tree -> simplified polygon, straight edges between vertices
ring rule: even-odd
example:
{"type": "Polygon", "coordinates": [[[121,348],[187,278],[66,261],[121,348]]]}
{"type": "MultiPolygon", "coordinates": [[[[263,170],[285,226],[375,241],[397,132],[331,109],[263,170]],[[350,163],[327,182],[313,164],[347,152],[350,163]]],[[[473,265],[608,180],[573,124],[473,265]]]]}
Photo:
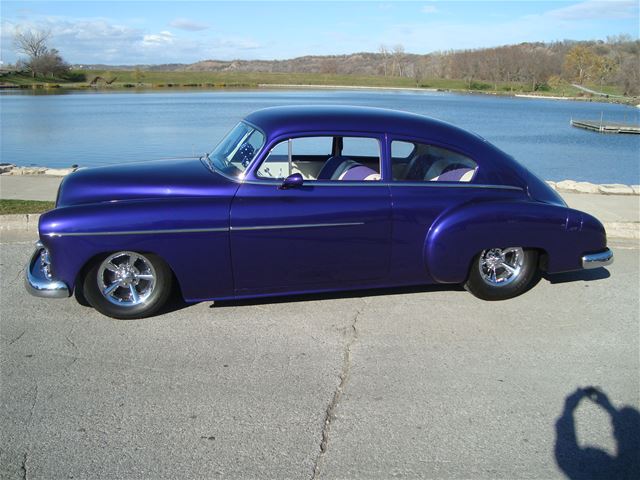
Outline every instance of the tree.
{"type": "Polygon", "coordinates": [[[594,64],[597,60],[597,55],[592,50],[585,46],[581,45],[578,45],[574,47],[565,55],[564,68],[570,78],[570,79],[577,80],[580,85],[590,76],[594,64]]]}
{"type": "Polygon", "coordinates": [[[55,76],[56,75],[62,75],[68,72],[70,67],[62,58],[57,49],[49,49],[47,43],[51,35],[49,30],[30,30],[25,32],[19,31],[15,33],[14,42],[16,50],[28,57],[27,61],[22,62],[31,72],[34,77],[38,74],[55,76]]]}
{"type": "Polygon", "coordinates": [[[17,31],[14,38],[15,47],[18,52],[26,55],[31,59],[40,57],[48,51],[47,43],[50,37],[50,31],[34,31],[30,30],[25,32],[17,31]]]}
{"type": "Polygon", "coordinates": [[[387,63],[389,55],[389,51],[387,47],[383,44],[381,44],[379,48],[379,52],[382,57],[383,63],[384,76],[386,77],[387,75],[387,63]]]}
{"type": "Polygon", "coordinates": [[[397,44],[393,49],[393,54],[392,52],[393,57],[392,74],[397,66],[398,72],[400,77],[404,76],[403,75],[405,56],[405,50],[403,45],[397,44]]]}

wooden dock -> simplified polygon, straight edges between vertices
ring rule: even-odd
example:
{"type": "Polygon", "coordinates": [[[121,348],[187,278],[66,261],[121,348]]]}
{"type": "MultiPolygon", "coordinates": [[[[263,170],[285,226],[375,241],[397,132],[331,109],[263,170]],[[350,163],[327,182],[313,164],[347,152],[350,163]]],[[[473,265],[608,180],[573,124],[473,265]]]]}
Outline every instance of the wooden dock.
{"type": "Polygon", "coordinates": [[[597,132],[601,133],[628,134],[640,134],[640,125],[634,124],[609,122],[600,120],[579,120],[571,119],[570,124],[571,126],[597,132]]]}

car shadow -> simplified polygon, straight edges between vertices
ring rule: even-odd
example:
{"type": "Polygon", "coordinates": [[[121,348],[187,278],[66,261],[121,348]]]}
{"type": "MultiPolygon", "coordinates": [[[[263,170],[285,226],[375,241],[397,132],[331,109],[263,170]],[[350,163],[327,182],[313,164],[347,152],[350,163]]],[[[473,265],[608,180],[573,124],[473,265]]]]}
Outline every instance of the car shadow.
{"type": "Polygon", "coordinates": [[[240,299],[217,301],[210,306],[210,308],[221,308],[272,304],[343,299],[367,297],[385,296],[445,291],[465,291],[461,285],[430,285],[368,289],[328,292],[307,294],[289,295],[284,294],[280,296],[240,299]]]}
{"type": "Polygon", "coordinates": [[[566,397],[563,412],[556,422],[556,441],[554,450],[556,463],[565,475],[572,480],[601,479],[640,479],[640,412],[633,407],[625,406],[618,408],[614,407],[605,393],[594,387],[578,388],[578,389],[566,397]],[[612,455],[600,449],[590,446],[581,447],[578,443],[575,425],[574,413],[582,399],[591,401],[600,407],[609,415],[613,429],[613,433],[617,446],[617,455],[612,455]]]}
{"type": "Polygon", "coordinates": [[[582,281],[586,282],[606,279],[611,276],[610,272],[605,268],[598,268],[594,269],[588,269],[570,272],[552,274],[544,273],[541,276],[552,284],[564,283],[582,281]]]}

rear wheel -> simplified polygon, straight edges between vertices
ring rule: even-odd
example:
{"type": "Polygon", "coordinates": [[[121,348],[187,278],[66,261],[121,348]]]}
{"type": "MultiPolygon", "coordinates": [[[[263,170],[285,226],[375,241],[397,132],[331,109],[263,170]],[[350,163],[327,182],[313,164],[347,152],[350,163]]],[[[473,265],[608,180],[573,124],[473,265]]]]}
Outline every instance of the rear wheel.
{"type": "Polygon", "coordinates": [[[172,276],[170,269],[160,257],[152,254],[145,254],[129,251],[121,251],[112,254],[102,260],[96,261],[90,268],[85,277],[83,291],[88,302],[102,314],[119,319],[132,319],[150,316],[157,312],[166,302],[171,292],[172,276]]]}
{"type": "Polygon", "coordinates": [[[506,248],[493,248],[481,251],[474,259],[465,288],[479,298],[486,300],[502,300],[514,297],[523,293],[532,286],[537,275],[537,263],[538,255],[535,250],[525,250],[521,247],[508,247],[506,248]]]}

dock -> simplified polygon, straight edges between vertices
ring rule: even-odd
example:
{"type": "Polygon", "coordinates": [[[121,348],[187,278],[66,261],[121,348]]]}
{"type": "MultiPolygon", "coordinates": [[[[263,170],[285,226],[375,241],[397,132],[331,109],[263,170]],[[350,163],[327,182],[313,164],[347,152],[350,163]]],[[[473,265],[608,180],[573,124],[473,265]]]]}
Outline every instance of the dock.
{"type": "Polygon", "coordinates": [[[601,133],[626,134],[640,134],[640,125],[625,123],[619,123],[597,120],[583,120],[571,119],[570,124],[571,126],[601,133]]]}

